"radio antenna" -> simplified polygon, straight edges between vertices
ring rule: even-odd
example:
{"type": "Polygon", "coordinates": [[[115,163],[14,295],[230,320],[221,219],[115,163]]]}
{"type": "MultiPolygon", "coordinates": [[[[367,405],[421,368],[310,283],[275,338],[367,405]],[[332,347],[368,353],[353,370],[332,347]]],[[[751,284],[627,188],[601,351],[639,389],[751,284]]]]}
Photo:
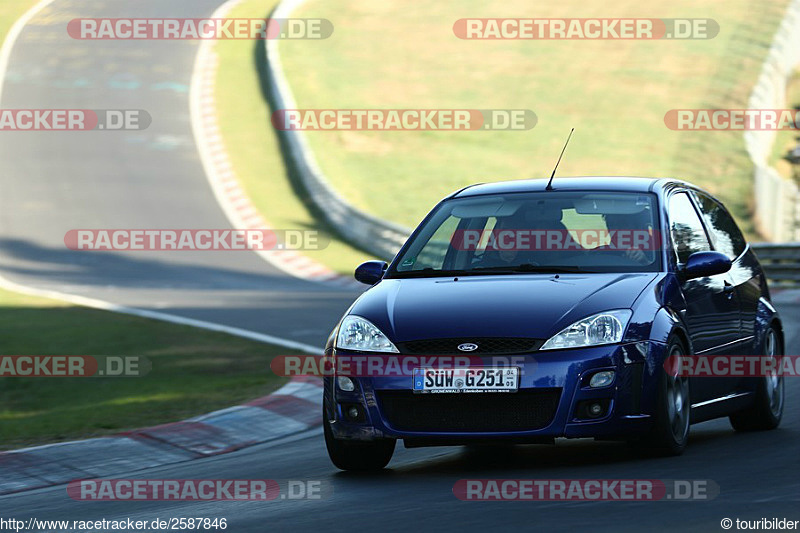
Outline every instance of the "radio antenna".
{"type": "Polygon", "coordinates": [[[552,173],[545,190],[553,190],[552,183],[554,177],[559,164],[563,156],[567,146],[569,142],[574,131],[573,127],[570,132],[567,140],[564,146],[552,173]]]}

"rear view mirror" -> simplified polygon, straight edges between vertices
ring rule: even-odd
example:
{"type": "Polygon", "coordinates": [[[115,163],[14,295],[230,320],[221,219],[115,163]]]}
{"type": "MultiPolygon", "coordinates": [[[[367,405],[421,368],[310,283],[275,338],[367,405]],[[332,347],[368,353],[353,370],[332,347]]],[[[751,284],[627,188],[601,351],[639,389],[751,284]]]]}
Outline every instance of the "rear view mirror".
{"type": "Polygon", "coordinates": [[[732,265],[731,261],[726,255],[719,252],[710,251],[706,252],[694,252],[688,259],[683,271],[684,275],[687,280],[721,274],[729,271],[732,265]]]}
{"type": "Polygon", "coordinates": [[[387,262],[374,260],[372,261],[368,261],[363,263],[356,268],[354,276],[357,281],[370,285],[373,285],[382,279],[384,273],[388,266],[387,262]]]}

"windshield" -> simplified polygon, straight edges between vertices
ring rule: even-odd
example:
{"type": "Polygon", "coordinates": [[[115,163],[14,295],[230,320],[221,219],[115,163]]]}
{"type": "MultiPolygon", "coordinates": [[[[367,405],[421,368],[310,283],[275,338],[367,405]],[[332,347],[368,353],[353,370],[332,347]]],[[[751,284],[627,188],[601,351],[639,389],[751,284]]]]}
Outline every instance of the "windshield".
{"type": "Polygon", "coordinates": [[[586,272],[652,272],[661,270],[661,240],[658,229],[655,195],[641,193],[565,192],[548,191],[534,193],[493,195],[449,200],[440,205],[413,237],[388,273],[387,278],[490,274],[586,272]]]}

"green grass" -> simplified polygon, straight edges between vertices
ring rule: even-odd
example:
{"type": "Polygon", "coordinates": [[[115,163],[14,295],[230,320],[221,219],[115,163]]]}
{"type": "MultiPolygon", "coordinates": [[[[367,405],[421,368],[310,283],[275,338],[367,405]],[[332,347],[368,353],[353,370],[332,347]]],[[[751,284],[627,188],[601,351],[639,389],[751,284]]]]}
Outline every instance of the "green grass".
{"type": "MultiPolygon", "coordinates": [[[[216,42],[215,50],[221,59],[216,81],[216,92],[220,129],[235,172],[252,201],[272,227],[280,229],[317,229],[325,237],[321,240],[330,239],[330,244],[322,250],[302,252],[308,256],[339,272],[350,275],[358,264],[373,257],[336,238],[314,215],[302,200],[302,193],[295,189],[286,171],[276,135],[270,124],[271,111],[262,96],[256,61],[256,47],[263,47],[263,42],[229,40],[216,42]]],[[[230,13],[229,17],[266,17],[277,1],[246,0],[230,13]]]]}
{"type": "Polygon", "coordinates": [[[0,291],[0,336],[3,340],[1,355],[140,355],[149,359],[153,367],[147,376],[135,378],[0,378],[0,449],[104,435],[134,428],[175,421],[239,403],[268,394],[285,380],[274,375],[269,368],[271,358],[288,350],[215,332],[69,305],[58,302],[0,291]]]}
{"type": "Polygon", "coordinates": [[[0,4],[0,44],[4,40],[7,33],[16,20],[22,16],[27,10],[38,2],[38,0],[3,0],[0,4]]]}
{"type": "MultiPolygon", "coordinates": [[[[139,427],[176,421],[269,394],[285,381],[269,371],[269,362],[274,355],[286,353],[285,349],[214,332],[73,306],[59,302],[0,291],[0,338],[4,339],[0,355],[143,355],[153,364],[150,373],[140,378],[0,378],[0,450],[105,435],[139,427]]],[[[0,42],[14,22],[38,0],[0,1],[0,42]]]]}
{"type": "Polygon", "coordinates": [[[662,0],[645,3],[623,0],[608,3],[573,0],[534,4],[524,0],[444,0],[432,3],[382,2],[353,2],[349,0],[310,0],[293,16],[330,18],[336,31],[326,41],[281,41],[280,51],[300,108],[527,108],[536,111],[540,123],[527,132],[307,132],[311,146],[334,187],[361,209],[406,225],[415,225],[438,198],[470,183],[549,175],[570,127],[577,129],[560,169],[560,175],[623,175],[678,176],[702,185],[728,204],[745,228],[751,232],[752,168],[745,151],[741,132],[692,132],[668,130],[662,119],[667,110],[678,108],[744,108],[788,0],[705,2],[662,0]],[[464,41],[453,36],[452,23],[461,17],[614,17],[714,18],[722,30],[711,40],[656,41],[464,41]]]}

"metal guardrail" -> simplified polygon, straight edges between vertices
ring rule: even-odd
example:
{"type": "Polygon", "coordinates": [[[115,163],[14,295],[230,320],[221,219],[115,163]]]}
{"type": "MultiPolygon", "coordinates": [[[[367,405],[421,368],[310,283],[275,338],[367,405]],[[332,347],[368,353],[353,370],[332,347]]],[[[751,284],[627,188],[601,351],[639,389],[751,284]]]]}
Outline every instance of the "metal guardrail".
{"type": "MultiPolygon", "coordinates": [[[[319,166],[302,131],[280,129],[277,133],[280,139],[285,160],[290,172],[304,190],[308,201],[330,227],[353,245],[382,259],[389,260],[394,257],[411,232],[409,228],[384,220],[364,212],[352,205],[333,188],[319,166]]],[[[292,91],[284,75],[278,50],[279,39],[267,39],[265,43],[268,98],[273,110],[297,108],[292,91]]],[[[301,5],[305,0],[283,0],[270,15],[274,19],[288,18],[293,10],[301,5]]]]}
{"type": "MultiPolygon", "coordinates": [[[[766,238],[776,242],[800,240],[800,188],[793,180],[783,178],[769,162],[777,132],[773,130],[749,130],[744,133],[745,147],[754,166],[754,195],[756,228],[766,238]]],[[[747,109],[778,109],[786,107],[786,89],[788,81],[800,63],[800,0],[792,0],[783,19],[763,64],[761,73],[748,101],[747,109]]]]}
{"type": "Polygon", "coordinates": [[[783,286],[794,285],[800,285],[800,242],[794,243],[782,243],[778,244],[766,243],[753,244],[752,247],[763,267],[768,279],[771,284],[783,286]]]}
{"type": "MultiPolygon", "coordinates": [[[[287,166],[304,190],[310,203],[330,226],[344,238],[356,246],[382,259],[391,260],[412,230],[361,211],[352,205],[333,188],[321,170],[301,131],[278,131],[287,166]]],[[[767,155],[771,150],[775,132],[759,132],[747,131],[745,135],[745,144],[755,167],[756,218],[759,229],[767,238],[789,240],[800,238],[800,192],[795,184],[780,177],[775,170],[767,165],[767,155]]],[[[800,60],[800,0],[792,0],[774,40],[758,82],[750,98],[749,108],[780,108],[784,104],[786,80],[800,60]]],[[[771,283],[800,285],[800,242],[785,244],[758,243],[752,246],[759,258],[771,283]]],[[[279,39],[265,40],[266,83],[269,102],[273,110],[296,108],[296,102],[283,71],[278,50],[279,39]]],[[[271,18],[288,18],[292,11],[307,0],[282,0],[272,13],[271,18]]]]}

